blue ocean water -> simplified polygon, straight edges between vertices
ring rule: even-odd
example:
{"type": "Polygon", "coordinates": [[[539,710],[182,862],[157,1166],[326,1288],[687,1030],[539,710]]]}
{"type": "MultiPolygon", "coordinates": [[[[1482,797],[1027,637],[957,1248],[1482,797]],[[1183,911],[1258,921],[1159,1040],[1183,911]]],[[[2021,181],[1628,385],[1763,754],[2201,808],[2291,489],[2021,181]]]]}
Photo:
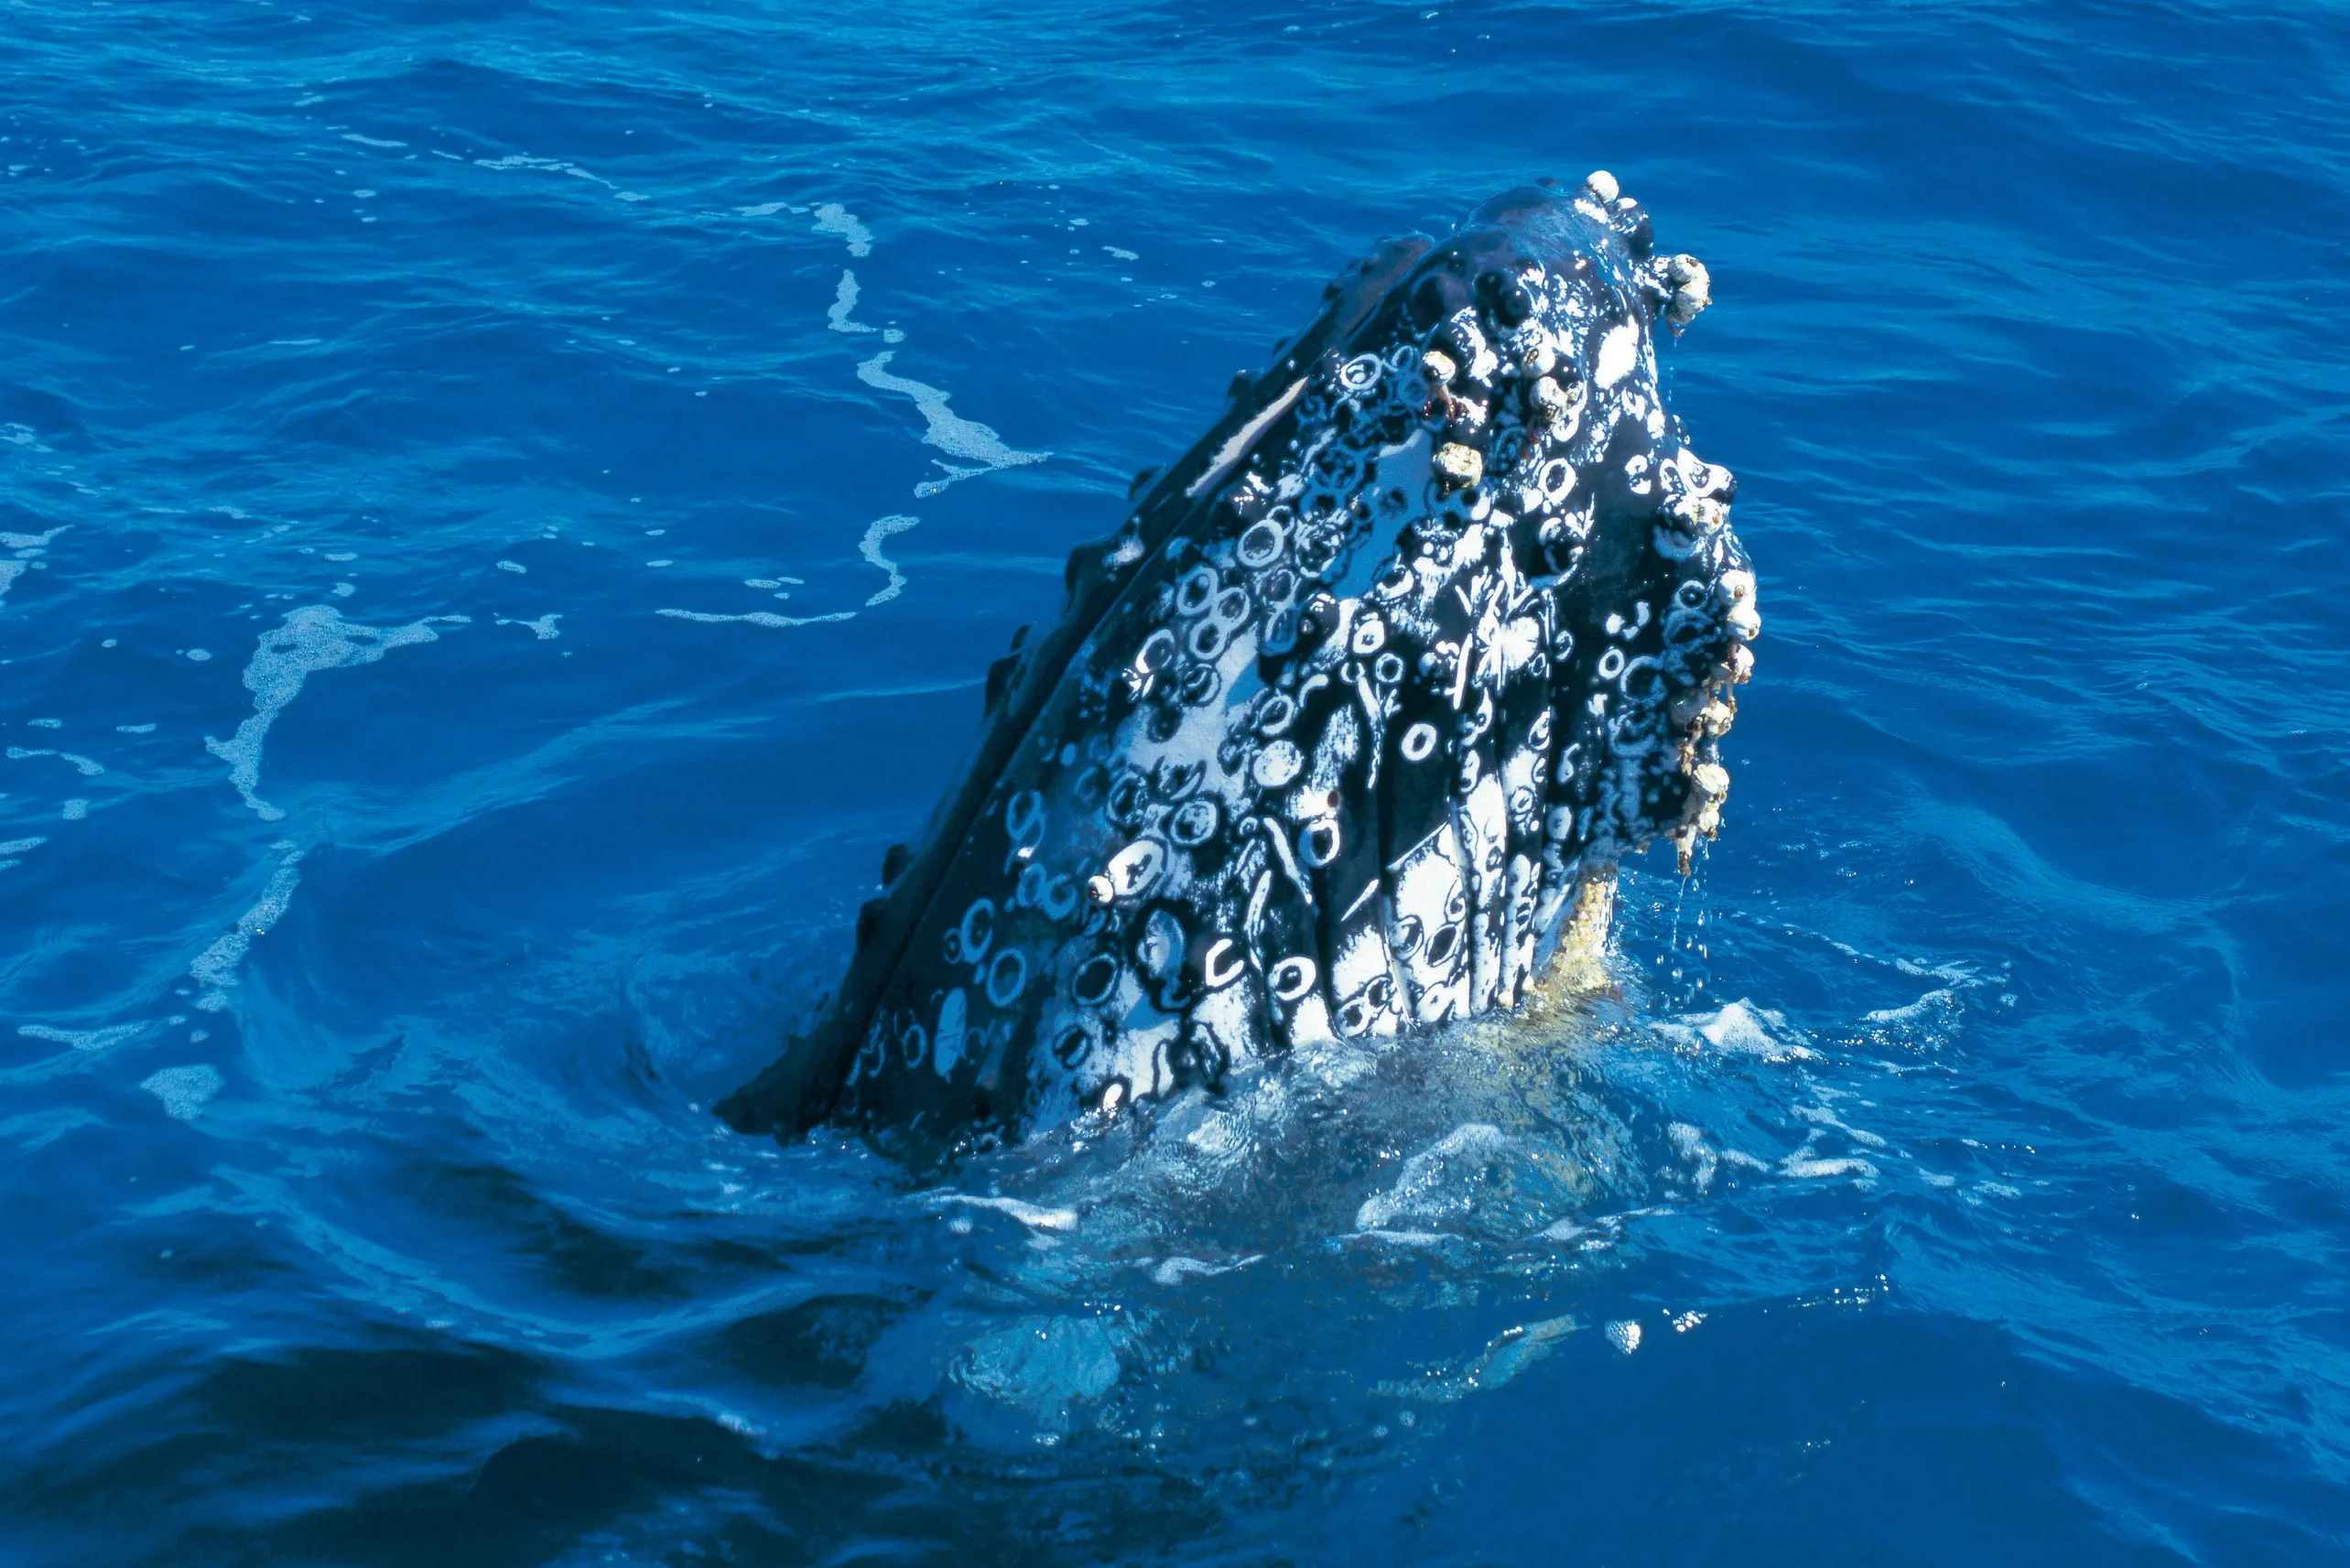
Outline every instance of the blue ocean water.
{"type": "Polygon", "coordinates": [[[864,5],[20,0],[0,20],[0,1559],[27,1563],[2303,1563],[2350,1559],[2350,1081],[2345,1080],[2350,474],[2350,30],[2337,7],[2149,4],[864,5]],[[1668,394],[1706,457],[1736,469],[1768,630],[1734,735],[1728,828],[1686,884],[1662,854],[1629,872],[1617,996],[1592,1011],[1430,1044],[1406,1071],[1338,1086],[1277,1074],[1096,1138],[1051,1133],[924,1177],[835,1135],[787,1149],[729,1133],[708,1114],[839,972],[885,847],[922,821],[975,730],[985,664],[1057,606],[1063,554],[1117,521],[1131,472],[1179,453],[1371,239],[1449,224],[1508,185],[1604,167],[1713,272],[1716,305],[1669,353],[1668,394]]]}

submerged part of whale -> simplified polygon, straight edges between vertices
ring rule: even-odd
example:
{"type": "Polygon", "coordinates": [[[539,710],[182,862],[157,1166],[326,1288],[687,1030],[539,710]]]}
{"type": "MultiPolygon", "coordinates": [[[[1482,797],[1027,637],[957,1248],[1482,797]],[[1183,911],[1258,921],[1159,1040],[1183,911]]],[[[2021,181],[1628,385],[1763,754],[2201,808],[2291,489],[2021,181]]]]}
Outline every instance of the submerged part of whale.
{"type": "Polygon", "coordinates": [[[1573,189],[1549,181],[1496,198],[1452,238],[1389,241],[1329,287],[1324,311],[1264,374],[1236,380],[1232,409],[1184,459],[1160,475],[1120,532],[1070,557],[1067,613],[989,672],[989,719],[976,754],[915,851],[892,850],[841,990],[770,1069],[718,1108],[737,1129],[794,1134],[830,1117],[940,1140],[980,1122],[1015,1130],[1224,1078],[1239,1064],[1333,1039],[1362,1041],[1517,1005],[1563,944],[1589,957],[1604,939],[1619,858],[1668,836],[1682,852],[1715,832],[1729,782],[1716,752],[1759,628],[1752,572],[1727,524],[1732,476],[1697,458],[1658,395],[1655,329],[1682,329],[1707,303],[1707,273],[1693,257],[1655,254],[1648,215],[1602,172],[1573,189]]]}

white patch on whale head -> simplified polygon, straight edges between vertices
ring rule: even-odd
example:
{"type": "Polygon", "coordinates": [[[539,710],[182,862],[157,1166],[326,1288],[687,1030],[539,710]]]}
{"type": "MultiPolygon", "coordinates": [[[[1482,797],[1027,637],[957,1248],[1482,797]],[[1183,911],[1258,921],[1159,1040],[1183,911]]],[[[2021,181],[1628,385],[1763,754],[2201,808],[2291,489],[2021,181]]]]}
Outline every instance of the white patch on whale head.
{"type": "Polygon", "coordinates": [[[1633,326],[1627,324],[1613,328],[1603,337],[1596,360],[1594,380],[1602,387],[1613,386],[1634,369],[1638,357],[1638,332],[1633,326]]]}

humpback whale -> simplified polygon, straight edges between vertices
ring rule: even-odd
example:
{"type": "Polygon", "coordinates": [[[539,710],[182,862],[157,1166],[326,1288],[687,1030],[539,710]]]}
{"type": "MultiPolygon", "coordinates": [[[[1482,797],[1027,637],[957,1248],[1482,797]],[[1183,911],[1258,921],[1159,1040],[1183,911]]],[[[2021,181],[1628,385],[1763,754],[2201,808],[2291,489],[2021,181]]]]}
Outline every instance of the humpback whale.
{"type": "Polygon", "coordinates": [[[1385,241],[1327,287],[1320,315],[1260,373],[1237,376],[1227,413],[1178,462],[1140,478],[1123,526],[1069,557],[1064,615],[989,669],[982,736],[916,846],[891,849],[842,985],[770,1067],[716,1108],[735,1129],[793,1136],[828,1119],[931,1142],[989,1128],[1009,1133],[1225,1080],[1243,1065],[1333,1041],[1369,1043],[1520,1005],[1546,970],[1594,984],[1621,858],[1668,838],[1685,874],[1695,842],[1716,834],[1730,781],[1718,754],[1760,628],[1753,571],[1728,523],[1734,477],[1694,453],[1657,387],[1657,332],[1679,333],[1709,301],[1706,267],[1656,249],[1648,214],[1603,170],[1576,187],[1547,179],[1489,200],[1452,236],[1385,241]]]}

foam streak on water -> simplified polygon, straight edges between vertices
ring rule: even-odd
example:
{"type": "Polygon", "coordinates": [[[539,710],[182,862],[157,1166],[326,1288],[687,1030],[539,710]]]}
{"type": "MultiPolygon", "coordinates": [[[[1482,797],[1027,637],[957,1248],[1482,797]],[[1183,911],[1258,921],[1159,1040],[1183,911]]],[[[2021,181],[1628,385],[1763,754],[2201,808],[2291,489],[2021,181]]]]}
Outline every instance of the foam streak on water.
{"type": "Polygon", "coordinates": [[[2344,526],[2350,524],[2350,43],[2316,6],[1392,5],[480,5],[25,2],[0,59],[0,1559],[40,1563],[2323,1563],[2350,1555],[2349,1160],[2344,526]],[[884,849],[925,820],[974,731],[986,665],[1058,608],[1065,554],[1123,517],[1131,475],[1184,449],[1369,241],[1459,215],[1519,179],[1600,167],[1710,270],[1716,306],[1662,353],[1668,394],[1703,450],[1731,467],[1771,623],[1728,748],[1738,790],[1696,883],[1631,867],[1614,995],[1381,1055],[1335,1046],[1235,1087],[912,1173],[838,1136],[785,1150],[724,1132],[707,1112],[838,977],[884,849]]]}

